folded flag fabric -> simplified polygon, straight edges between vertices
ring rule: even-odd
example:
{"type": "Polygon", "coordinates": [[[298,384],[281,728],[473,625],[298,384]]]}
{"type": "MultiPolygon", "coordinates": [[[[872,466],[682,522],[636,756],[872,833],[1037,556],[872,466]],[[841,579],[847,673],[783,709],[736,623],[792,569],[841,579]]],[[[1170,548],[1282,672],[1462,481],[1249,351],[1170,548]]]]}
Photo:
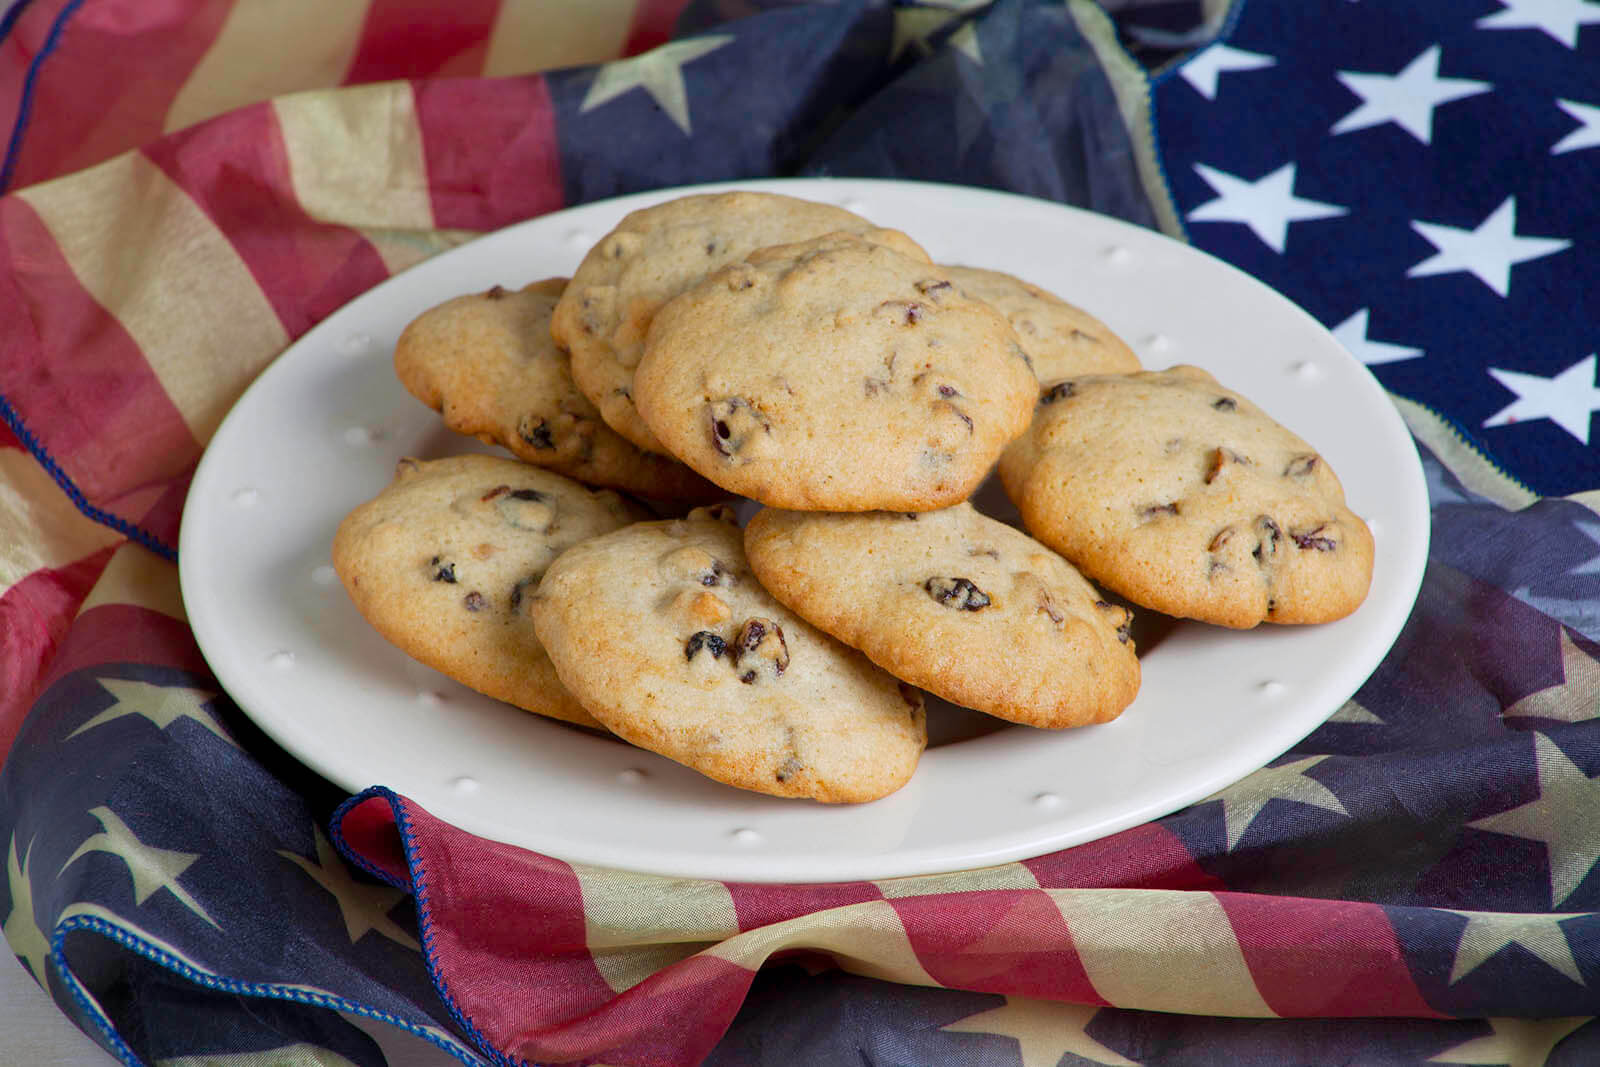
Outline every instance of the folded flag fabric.
{"type": "Polygon", "coordinates": [[[1594,346],[1596,152],[1584,108],[1600,103],[1600,15],[1584,0],[1406,4],[992,3],[637,3],[625,19],[571,11],[531,24],[510,5],[347,3],[265,6],[22,1],[0,18],[0,102],[15,115],[0,204],[0,790],[0,923],[11,951],[79,1026],[122,1062],[383,1063],[381,1051],[339,1012],[407,1030],[466,1063],[1206,1063],[1585,1063],[1600,1057],[1600,734],[1600,521],[1589,432],[1594,346]],[[1430,563],[1414,615],[1380,668],[1329,721],[1269,766],[1188,809],[1082,847],[981,871],[846,884],[749,886],[591,869],[471,837],[382,787],[352,798],[285,756],[219,689],[185,624],[173,558],[187,478],[211,433],[249,380],[322,316],[403,268],[482,231],[578,202],[668,184],[800,173],[931,179],[1004,188],[1088,207],[1186,238],[1276,286],[1317,315],[1391,390],[1419,440],[1433,515],[1430,563]],[[553,54],[596,61],[537,74],[553,54]]]}

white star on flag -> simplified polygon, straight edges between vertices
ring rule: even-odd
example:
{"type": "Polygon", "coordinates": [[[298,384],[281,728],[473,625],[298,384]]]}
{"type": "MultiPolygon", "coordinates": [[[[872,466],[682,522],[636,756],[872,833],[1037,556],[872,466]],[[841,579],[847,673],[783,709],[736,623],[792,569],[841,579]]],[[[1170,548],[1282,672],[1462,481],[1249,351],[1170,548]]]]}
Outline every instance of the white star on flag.
{"type": "Polygon", "coordinates": [[[1205,799],[1223,801],[1227,850],[1233,851],[1257,815],[1274,799],[1282,799],[1316,807],[1348,817],[1349,813],[1335,794],[1320,782],[1307,776],[1304,772],[1326,759],[1327,755],[1318,755],[1277,766],[1262,768],[1233,785],[1205,799]]]}
{"type": "Polygon", "coordinates": [[[1523,237],[1515,234],[1515,197],[1509,197],[1475,228],[1470,230],[1412,220],[1411,227],[1437,248],[1436,254],[1412,267],[1406,277],[1418,277],[1466,271],[1471,273],[1502,298],[1508,296],[1511,268],[1516,264],[1550,255],[1567,249],[1571,244],[1570,240],[1539,237],[1523,237]]]}
{"type": "Polygon", "coordinates": [[[13,953],[25,963],[37,981],[42,985],[46,983],[46,965],[50,953],[48,941],[38,924],[34,914],[29,858],[32,845],[18,858],[16,839],[13,835],[7,855],[7,879],[12,909],[0,928],[13,953]]]}
{"type": "Polygon", "coordinates": [[[586,113],[636,88],[643,88],[687,136],[691,131],[687,92],[682,73],[683,66],[731,42],[734,38],[730,34],[673,41],[636,56],[604,64],[598,71],[580,107],[580,113],[586,113]]]}
{"type": "Polygon", "coordinates": [[[1215,100],[1220,74],[1229,72],[1254,70],[1274,66],[1277,60],[1271,56],[1232,48],[1224,44],[1217,43],[1199,52],[1179,69],[1179,73],[1206,99],[1215,100]]]}
{"type": "Polygon", "coordinates": [[[129,715],[137,715],[147,719],[163,731],[181,718],[192,720],[237,748],[204,706],[218,696],[215,692],[179,686],[161,686],[140,681],[114,678],[96,678],[97,683],[115,698],[114,703],[88,720],[67,736],[71,738],[105,723],[129,715]]]}
{"type": "Polygon", "coordinates": [[[1567,628],[1562,626],[1559,635],[1562,679],[1559,683],[1526,695],[1502,711],[1502,718],[1533,717],[1575,723],[1600,718],[1600,704],[1593,695],[1600,689],[1600,664],[1578,647],[1567,628]]]}
{"type": "Polygon", "coordinates": [[[963,13],[983,4],[972,0],[948,0],[944,3],[897,7],[893,13],[893,34],[889,59],[891,64],[909,47],[914,45],[923,55],[930,55],[933,50],[929,40],[951,22],[961,17],[963,13]]]}
{"type": "Polygon", "coordinates": [[[1137,1067],[1137,1062],[1126,1058],[1087,1035],[1085,1029],[1100,1010],[1099,1006],[1062,1003],[1008,995],[1003,1006],[966,1017],[940,1028],[947,1032],[992,1034],[1014,1038],[1018,1041],[1022,1067],[1055,1067],[1069,1051],[1086,1062],[1107,1067],[1137,1067]]]}
{"type": "Polygon", "coordinates": [[[1576,48],[1580,25],[1600,23],[1600,4],[1586,0],[1499,0],[1503,9],[1481,18],[1475,23],[1479,29],[1514,29],[1531,28],[1541,30],[1570,49],[1576,48]]]}
{"type": "Polygon", "coordinates": [[[1291,222],[1320,219],[1345,215],[1348,208],[1297,197],[1292,192],[1295,176],[1295,164],[1290,163],[1253,182],[1201,164],[1195,164],[1196,172],[1221,195],[1192,209],[1187,216],[1192,221],[1227,222],[1244,223],[1267,245],[1280,254],[1285,252],[1288,226],[1291,222]]]}
{"type": "Polygon", "coordinates": [[[1358,360],[1369,366],[1406,360],[1422,356],[1424,350],[1368,339],[1369,308],[1362,308],[1330,331],[1334,337],[1358,360]]]}
{"type": "Polygon", "coordinates": [[[90,809],[89,813],[100,823],[104,831],[88,837],[61,867],[62,872],[79,858],[92,852],[105,852],[123,860],[133,881],[135,905],[142,905],[157,891],[165,889],[187,908],[215,927],[220,928],[199,903],[176,880],[199,858],[199,854],[192,854],[150,846],[140,841],[120,818],[108,808],[103,806],[90,809]]]}
{"type": "Polygon", "coordinates": [[[1539,797],[1527,804],[1468,823],[1470,827],[1544,843],[1547,852],[1552,907],[1559,905],[1576,891],[1600,858],[1600,837],[1594,830],[1600,823],[1600,780],[1590,779],[1555,743],[1542,733],[1533,733],[1539,797]]]}
{"type": "Polygon", "coordinates": [[[1577,984],[1585,984],[1560,922],[1584,913],[1565,914],[1472,912],[1440,909],[1467,918],[1467,923],[1462,930],[1448,981],[1452,986],[1509,945],[1516,944],[1577,984]]]}
{"type": "Polygon", "coordinates": [[[1585,445],[1589,445],[1591,416],[1600,406],[1600,389],[1595,386],[1596,354],[1591,354],[1551,378],[1493,367],[1487,370],[1500,384],[1517,395],[1517,399],[1483,422],[1484,427],[1494,427],[1543,418],[1551,420],[1585,445]]]}
{"type": "Polygon", "coordinates": [[[1570,132],[1553,146],[1549,152],[1553,155],[1593,147],[1600,147],[1600,108],[1570,100],[1559,99],[1555,102],[1564,111],[1582,124],[1579,128],[1570,132]]]}
{"type": "Polygon", "coordinates": [[[1482,1020],[1492,1028],[1490,1034],[1468,1040],[1430,1058],[1429,1063],[1507,1067],[1544,1067],[1551,1052],[1564,1038],[1592,1020],[1592,1016],[1540,1019],[1491,1018],[1482,1020]]]}
{"type": "Polygon", "coordinates": [[[420,951],[420,945],[387,915],[408,894],[391,886],[357,882],[319,828],[314,828],[316,859],[315,863],[291,851],[279,850],[278,854],[292,862],[334,897],[351,943],[355,943],[370,930],[414,951],[420,951]]]}
{"type": "Polygon", "coordinates": [[[1437,73],[1442,49],[1437,44],[1420,54],[1395,75],[1337,71],[1338,80],[1364,101],[1360,106],[1340,119],[1330,130],[1334,135],[1393,122],[1424,144],[1431,144],[1433,112],[1439,105],[1488,91],[1493,87],[1489,83],[1461,78],[1440,78],[1437,73]]]}

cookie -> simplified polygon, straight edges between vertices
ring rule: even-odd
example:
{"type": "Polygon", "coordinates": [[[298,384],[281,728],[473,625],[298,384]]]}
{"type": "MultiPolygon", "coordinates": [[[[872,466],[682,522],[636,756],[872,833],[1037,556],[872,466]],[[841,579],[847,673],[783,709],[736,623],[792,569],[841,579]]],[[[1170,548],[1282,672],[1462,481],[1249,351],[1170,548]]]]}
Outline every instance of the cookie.
{"type": "Polygon", "coordinates": [[[590,490],[559,475],[505,457],[467,455],[430,461],[402,459],[393,482],[373,499],[355,508],[339,525],[333,543],[332,564],[360,613],[384,638],[416,660],[484,694],[546,716],[599,729],[599,725],[562,685],[526,613],[526,602],[550,562],[567,546],[628,524],[636,515],[615,492],[590,490]]]}
{"type": "Polygon", "coordinates": [[[802,240],[837,230],[869,235],[917,255],[922,250],[901,232],[876,229],[870,222],[842,208],[775,194],[742,191],[691,195],[632,212],[585,255],[554,314],[551,333],[572,355],[573,376],[580,390],[595,404],[608,424],[639,447],[656,452],[666,451],[639,417],[632,399],[632,379],[642,356],[646,332],[659,307],[719,268],[738,262],[759,248],[802,240]]]}
{"type": "Polygon", "coordinates": [[[1263,621],[1310,624],[1339,618],[1357,609],[1370,586],[1374,545],[1369,529],[1345,504],[1342,487],[1328,463],[1310,445],[1198,367],[1183,366],[1125,376],[1089,376],[1063,381],[1044,391],[1032,427],[1001,459],[999,474],[1030,532],[1073,562],[1087,577],[1140,606],[1233,628],[1249,628],[1263,621]]]}
{"type": "Polygon", "coordinates": [[[790,612],[759,585],[745,561],[740,528],[729,522],[699,517],[636,524],[574,546],[552,564],[530,605],[537,631],[563,681],[591,713],[619,736],[726,784],[777,796],[811,798],[826,802],[862,802],[886,795],[910,779],[927,739],[923,696],[790,612]]]}
{"type": "Polygon", "coordinates": [[[1135,698],[1141,671],[1129,634],[1130,611],[1106,601],[1065,559],[1025,534],[962,503],[943,510],[921,513],[822,514],[764,508],[746,527],[745,546],[752,569],[763,585],[798,615],[864,654],[889,672],[949,701],[1014,722],[1046,728],[1073,727],[1112,720],[1135,698]]]}
{"type": "Polygon", "coordinates": [[[934,510],[964,500],[985,476],[1005,445],[1026,428],[1039,387],[1008,323],[987,304],[965,295],[929,262],[857,236],[842,233],[761,251],[712,275],[663,307],[651,324],[644,357],[635,374],[635,401],[648,426],[673,454],[723,489],[775,506],[799,510],[934,510]]]}
{"type": "Polygon", "coordinates": [[[498,286],[482,293],[463,295],[427,310],[404,329],[395,347],[394,362],[399,381],[418,399],[441,414],[449,429],[505,448],[523,460],[590,484],[668,499],[708,499],[718,491],[687,468],[665,456],[644,451],[612,430],[573,383],[568,355],[556,345],[550,334],[550,317],[567,283],[554,277],[513,291],[498,286]]]}
{"type": "Polygon", "coordinates": [[[1130,373],[1143,369],[1133,350],[1102,321],[1052,293],[1003,272],[964,266],[941,266],[941,270],[966,293],[988,303],[1008,318],[1041,383],[1087,374],[1130,373]]]}

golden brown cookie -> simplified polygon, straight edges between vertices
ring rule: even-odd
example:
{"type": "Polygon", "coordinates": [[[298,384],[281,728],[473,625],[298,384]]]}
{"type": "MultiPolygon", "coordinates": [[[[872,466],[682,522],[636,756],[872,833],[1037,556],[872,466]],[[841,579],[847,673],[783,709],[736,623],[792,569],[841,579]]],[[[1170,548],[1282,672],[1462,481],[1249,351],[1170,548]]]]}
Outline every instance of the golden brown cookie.
{"type": "Polygon", "coordinates": [[[948,277],[968,294],[986,302],[1001,312],[1012,326],[1041,383],[1087,374],[1138,372],[1142,367],[1134,351],[1101,320],[1050,292],[1003,272],[972,267],[947,265],[941,267],[948,277]]]}
{"type": "Polygon", "coordinates": [[[607,423],[639,447],[656,452],[667,451],[639,417],[632,399],[633,374],[643,354],[645,335],[658,308],[720,267],[740,261],[759,248],[802,240],[837,230],[866,235],[918,254],[921,249],[902,233],[884,230],[842,208],[776,194],[738,191],[690,195],[630,213],[585,255],[554,314],[551,331],[558,342],[572,353],[572,372],[578,388],[594,403],[607,423]]]}
{"type": "Polygon", "coordinates": [[[550,316],[567,283],[554,277],[513,291],[497,286],[485,292],[460,296],[428,310],[406,326],[396,345],[394,360],[398,379],[414,396],[441,414],[449,429],[504,447],[523,460],[590,484],[668,499],[706,499],[718,495],[716,488],[668,457],[644,451],[612,430],[573,383],[569,357],[550,337],[550,316]]]}
{"type": "Polygon", "coordinates": [[[637,516],[614,491],[592,491],[564,477],[509,458],[478,454],[429,461],[402,459],[392,484],[344,518],[333,541],[332,563],[358,610],[381,635],[408,655],[475,690],[533,712],[585,726],[600,727],[561,684],[526,613],[526,602],[550,562],[568,546],[627,524],[637,516]]]}
{"type": "Polygon", "coordinates": [[[1313,623],[1340,618],[1358,608],[1370,585],[1374,546],[1368,527],[1345,505],[1342,487],[1326,461],[1311,446],[1200,368],[1181,366],[1159,372],[1068,379],[1044,391],[1032,427],[1002,458],[999,472],[1029,531],[1072,561],[1087,577],[1133,602],[1165,613],[1242,629],[1262,622],[1313,623]]]}
{"type": "Polygon", "coordinates": [[[592,714],[619,736],[727,784],[777,796],[811,798],[827,802],[861,802],[887,795],[909,780],[927,740],[923,696],[793,614],[758,584],[744,558],[741,531],[732,523],[705,518],[640,523],[576,545],[550,566],[531,605],[535,625],[564,683],[592,714]]]}
{"type": "Polygon", "coordinates": [[[967,498],[986,475],[1002,449],[1026,427],[1039,386],[1007,322],[989,305],[965,295],[926,260],[857,236],[842,233],[762,250],[706,279],[663,307],[654,319],[634,382],[637,409],[668,450],[723,489],[775,506],[801,510],[935,510],[967,498]]]}
{"type": "Polygon", "coordinates": [[[1135,698],[1141,671],[1129,636],[1130,612],[1107,602],[1065,559],[1025,534],[962,504],[935,512],[831,514],[764,509],[746,527],[745,548],[752,568],[763,585],[798,615],[866,655],[889,672],[950,701],[1017,723],[1049,728],[1075,727],[1114,719],[1135,698]]]}

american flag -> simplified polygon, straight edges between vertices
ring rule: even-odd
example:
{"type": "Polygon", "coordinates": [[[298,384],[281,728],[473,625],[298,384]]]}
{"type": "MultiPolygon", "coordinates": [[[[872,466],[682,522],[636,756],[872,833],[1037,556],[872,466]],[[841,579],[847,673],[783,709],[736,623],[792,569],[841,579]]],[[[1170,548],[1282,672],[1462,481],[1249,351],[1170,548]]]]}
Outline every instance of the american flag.
{"type": "Polygon", "coordinates": [[[1595,408],[1597,180],[1600,176],[1600,4],[1589,0],[1324,0],[1294,4],[669,2],[601,6],[329,0],[315,4],[21,0],[0,21],[0,110],[12,125],[0,182],[0,695],[0,922],[13,954],[77,1025],[124,1063],[382,1063],[377,1046],[329,1008],[407,1030],[467,1063],[1471,1064],[1600,1063],[1600,734],[1600,526],[1589,415],[1595,408]],[[385,789],[349,798],[276,749],[219,689],[185,624],[173,561],[184,491],[201,449],[245,384],[311,324],[391,274],[480,232],[585,200],[680,183],[802,173],[930,179],[1012,189],[1162,228],[1253,273],[1304,305],[1370,366],[1409,418],[1429,480],[1433,553],[1414,615],[1378,672],[1328,722],[1270,766],[1183,811],[1081,847],[977,872],[836,885],[757,885],[661,878],[583,867],[471,837],[385,789]]]}

